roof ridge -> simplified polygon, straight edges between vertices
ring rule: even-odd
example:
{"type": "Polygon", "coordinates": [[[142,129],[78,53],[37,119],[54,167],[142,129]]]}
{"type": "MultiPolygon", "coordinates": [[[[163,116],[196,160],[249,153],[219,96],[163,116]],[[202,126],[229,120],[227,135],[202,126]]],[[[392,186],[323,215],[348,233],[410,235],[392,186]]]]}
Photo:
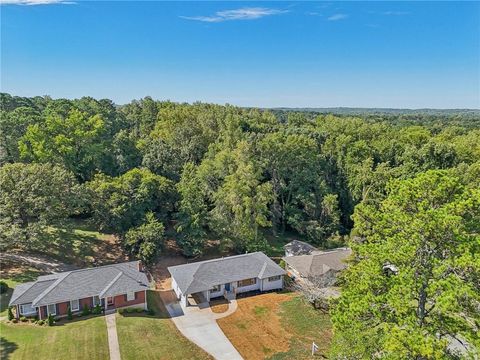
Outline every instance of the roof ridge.
{"type": "Polygon", "coordinates": [[[258,252],[254,252],[243,254],[241,254],[229,256],[218,258],[206,260],[195,262],[188,263],[176,265],[168,267],[169,268],[180,266],[184,266],[188,265],[197,264],[201,265],[202,264],[207,263],[220,261],[227,260],[240,257],[253,255],[256,254],[260,254],[258,253],[265,255],[261,252],[257,251],[258,252]]]}
{"type": "Polygon", "coordinates": [[[124,274],[123,271],[120,271],[104,289],[99,293],[99,297],[105,293],[120,277],[124,274]]]}
{"type": "Polygon", "coordinates": [[[90,267],[63,272],[58,273],[56,274],[72,273],[76,272],[75,273],[83,271],[88,271],[96,269],[111,267],[113,267],[124,264],[134,263],[139,261],[140,260],[136,260],[132,261],[129,261],[120,263],[116,263],[98,266],[90,267]]]}
{"type": "Polygon", "coordinates": [[[267,262],[265,261],[263,265],[261,270],[260,271],[258,275],[258,278],[262,278],[263,274],[265,271],[267,266],[267,262]]]}
{"type": "Polygon", "coordinates": [[[34,306],[34,304],[38,302],[51,291],[62,281],[66,278],[71,274],[71,272],[67,272],[65,273],[59,273],[62,274],[66,274],[63,276],[61,276],[57,279],[46,289],[40,294],[32,301],[32,306],[34,306]]]}

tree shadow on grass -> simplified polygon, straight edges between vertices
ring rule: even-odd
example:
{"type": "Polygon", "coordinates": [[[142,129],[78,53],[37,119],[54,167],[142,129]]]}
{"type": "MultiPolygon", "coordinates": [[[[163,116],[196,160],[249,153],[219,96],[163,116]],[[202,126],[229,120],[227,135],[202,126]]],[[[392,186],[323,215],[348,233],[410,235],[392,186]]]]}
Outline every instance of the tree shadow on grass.
{"type": "Polygon", "coordinates": [[[0,359],[5,360],[10,359],[11,355],[18,347],[16,343],[9,341],[3,337],[0,337],[0,359]]]}
{"type": "MultiPolygon", "coordinates": [[[[0,295],[0,312],[2,312],[8,308],[8,305],[11,297],[13,293],[13,289],[11,288],[9,288],[5,293],[1,294],[0,295]]],[[[1,356],[0,358],[2,358],[1,356]]]]}

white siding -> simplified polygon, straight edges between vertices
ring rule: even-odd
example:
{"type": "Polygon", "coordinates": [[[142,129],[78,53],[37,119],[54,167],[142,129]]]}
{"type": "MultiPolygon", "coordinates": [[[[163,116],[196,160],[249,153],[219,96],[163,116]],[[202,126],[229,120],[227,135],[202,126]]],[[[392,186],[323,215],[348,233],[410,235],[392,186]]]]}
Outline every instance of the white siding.
{"type": "Polygon", "coordinates": [[[181,306],[182,306],[186,307],[187,305],[187,297],[183,295],[181,295],[180,302],[181,306]]]}
{"type": "Polygon", "coordinates": [[[181,293],[181,292],[176,282],[175,281],[175,280],[172,276],[172,285],[171,285],[177,297],[177,299],[180,299],[182,294],[181,293]]]}
{"type": "Polygon", "coordinates": [[[279,280],[273,281],[269,281],[267,277],[267,279],[263,279],[262,282],[263,282],[262,291],[267,291],[275,289],[282,289],[283,287],[283,276],[281,276],[279,280]]]}
{"type": "Polygon", "coordinates": [[[219,297],[223,296],[224,292],[224,285],[221,285],[220,290],[216,292],[211,292],[209,295],[210,299],[217,297],[219,297]]]}
{"type": "Polygon", "coordinates": [[[255,284],[243,287],[237,287],[236,290],[237,293],[249,292],[250,291],[259,290],[260,288],[261,280],[257,278],[255,284]]]}

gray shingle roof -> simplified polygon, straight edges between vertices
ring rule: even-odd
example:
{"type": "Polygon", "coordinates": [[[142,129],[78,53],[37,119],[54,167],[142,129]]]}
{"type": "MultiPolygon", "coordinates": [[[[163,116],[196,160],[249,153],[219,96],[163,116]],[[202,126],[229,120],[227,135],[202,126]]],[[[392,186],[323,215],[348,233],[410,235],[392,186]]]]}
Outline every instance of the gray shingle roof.
{"type": "Polygon", "coordinates": [[[330,270],[339,271],[346,268],[347,264],[345,262],[346,258],[351,255],[351,249],[347,248],[339,248],[331,250],[315,253],[311,255],[287,256],[283,258],[286,263],[300,273],[303,277],[320,276],[324,274],[330,270]]]}
{"type": "Polygon", "coordinates": [[[10,305],[31,303],[34,299],[52,284],[56,280],[49,280],[45,281],[30,282],[21,284],[16,286],[12,294],[10,301],[10,305]]]}
{"type": "Polygon", "coordinates": [[[285,274],[285,271],[262,252],[253,253],[216,259],[193,263],[169,267],[168,269],[183,294],[190,294],[210,289],[216,285],[252,278],[258,278],[263,279],[274,276],[285,274]]]}
{"type": "Polygon", "coordinates": [[[106,296],[122,294],[131,291],[140,291],[148,289],[149,283],[146,274],[138,271],[138,261],[129,262],[79,270],[43,276],[39,277],[36,282],[18,285],[15,289],[10,302],[10,305],[32,302],[32,306],[41,306],[61,302],[95,296],[100,296],[103,292],[106,296]],[[14,297],[17,292],[20,295],[14,297]]]}
{"type": "Polygon", "coordinates": [[[314,252],[315,252],[319,250],[310,244],[297,240],[293,240],[285,245],[284,248],[289,254],[294,256],[301,255],[308,255],[314,252]]]}

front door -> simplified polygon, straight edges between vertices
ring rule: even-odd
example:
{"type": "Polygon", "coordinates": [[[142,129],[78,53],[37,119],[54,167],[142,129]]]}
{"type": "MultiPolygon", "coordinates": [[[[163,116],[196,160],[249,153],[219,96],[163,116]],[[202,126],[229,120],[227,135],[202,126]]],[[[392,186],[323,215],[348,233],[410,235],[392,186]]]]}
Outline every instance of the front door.
{"type": "Polygon", "coordinates": [[[230,283],[226,283],[228,284],[225,284],[225,289],[228,293],[230,290],[230,283]]]}

